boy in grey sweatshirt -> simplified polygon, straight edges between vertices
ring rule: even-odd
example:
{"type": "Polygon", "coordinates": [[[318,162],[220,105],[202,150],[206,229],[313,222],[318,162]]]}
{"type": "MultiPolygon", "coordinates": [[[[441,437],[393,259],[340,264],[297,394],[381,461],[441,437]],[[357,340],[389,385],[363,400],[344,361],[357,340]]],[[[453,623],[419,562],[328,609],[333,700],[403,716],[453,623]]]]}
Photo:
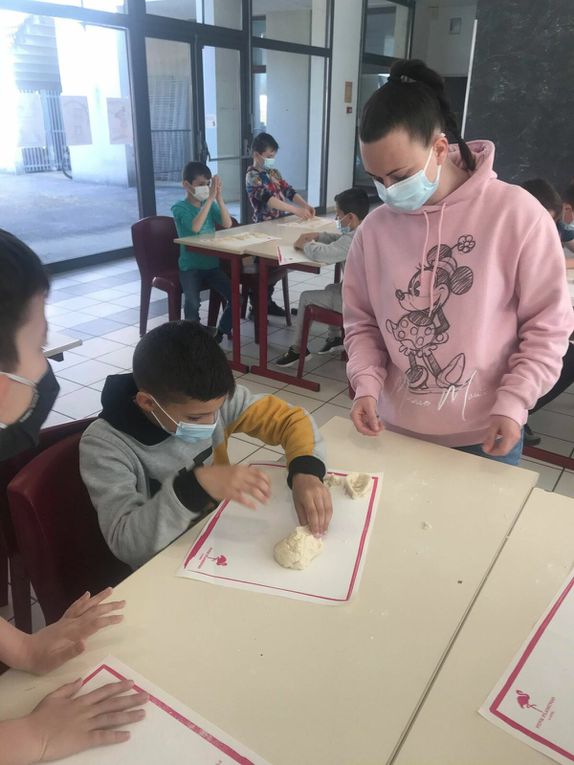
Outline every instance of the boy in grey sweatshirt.
{"type": "MultiPolygon", "coordinates": [[[[369,211],[369,197],[363,189],[352,188],[335,195],[336,220],[339,233],[308,233],[301,235],[294,245],[297,249],[301,249],[310,260],[326,264],[344,263],[351,245],[356,230],[369,211]]],[[[327,285],[324,289],[304,291],[300,296],[297,312],[297,321],[294,342],[287,351],[274,362],[281,367],[290,367],[298,362],[301,351],[300,347],[304,315],[307,306],[312,304],[342,313],[342,282],[327,285]]],[[[337,352],[343,350],[343,341],[338,326],[329,326],[327,339],[322,348],[318,351],[319,355],[337,352]]],[[[310,356],[309,350],[305,349],[305,355],[310,356]]]]}
{"type": "Polygon", "coordinates": [[[264,472],[246,465],[230,465],[226,445],[231,434],[243,432],[273,446],[281,443],[286,453],[289,483],[300,525],[308,524],[314,534],[326,532],[332,512],[330,491],[321,483],[325,473],[322,439],[310,414],[271,395],[253,395],[244,387],[236,384],[223,350],[202,328],[188,321],[164,323],[141,338],[134,352],[133,373],[109,376],[102,392],[103,413],[85,430],[80,443],[80,470],[98,516],[102,533],[114,555],[136,569],[228,498],[253,508],[269,499],[269,482],[264,472]]]}

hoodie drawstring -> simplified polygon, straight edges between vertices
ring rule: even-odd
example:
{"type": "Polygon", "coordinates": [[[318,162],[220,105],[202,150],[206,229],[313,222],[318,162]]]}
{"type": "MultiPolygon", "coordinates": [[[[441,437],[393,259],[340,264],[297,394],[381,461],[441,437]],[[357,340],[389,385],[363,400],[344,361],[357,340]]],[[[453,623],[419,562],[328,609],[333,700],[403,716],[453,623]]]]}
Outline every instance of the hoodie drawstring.
{"type": "MultiPolygon", "coordinates": [[[[440,256],[440,252],[442,241],[442,227],[444,212],[447,204],[442,204],[440,214],[438,228],[438,241],[436,255],[431,277],[430,292],[429,315],[430,316],[433,310],[434,298],[434,289],[437,270],[440,256]]],[[[429,222],[427,213],[425,211],[424,213],[427,225],[427,232],[425,240],[425,252],[428,241],[429,231],[429,222]]],[[[424,252],[423,254],[423,263],[424,261],[424,252]]]]}

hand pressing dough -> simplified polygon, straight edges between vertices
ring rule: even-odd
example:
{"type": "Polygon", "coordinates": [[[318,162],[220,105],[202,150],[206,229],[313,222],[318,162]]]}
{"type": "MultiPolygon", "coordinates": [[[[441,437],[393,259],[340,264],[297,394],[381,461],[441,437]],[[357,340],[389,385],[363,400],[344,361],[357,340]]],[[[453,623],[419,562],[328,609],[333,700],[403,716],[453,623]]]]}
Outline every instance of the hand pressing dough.
{"type": "Polygon", "coordinates": [[[364,473],[350,473],[345,479],[344,487],[346,492],[351,498],[356,499],[362,497],[369,491],[371,482],[371,476],[364,473]]]}
{"type": "Polygon", "coordinates": [[[298,526],[291,534],[276,544],[274,550],[274,557],[277,563],[286,568],[301,570],[307,568],[315,557],[322,551],[323,545],[322,539],[314,537],[307,526],[298,526]]]}
{"type": "Polygon", "coordinates": [[[341,485],[342,481],[342,477],[334,474],[327,474],[323,480],[324,485],[330,488],[335,487],[341,485]]]}

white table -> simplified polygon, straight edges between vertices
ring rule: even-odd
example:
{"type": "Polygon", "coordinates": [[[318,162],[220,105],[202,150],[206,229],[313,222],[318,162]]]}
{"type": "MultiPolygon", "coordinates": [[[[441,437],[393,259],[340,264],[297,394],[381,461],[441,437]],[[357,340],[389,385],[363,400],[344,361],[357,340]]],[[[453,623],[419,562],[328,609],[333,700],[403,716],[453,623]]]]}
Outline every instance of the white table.
{"type": "Polygon", "coordinates": [[[371,539],[361,586],[354,600],[346,606],[330,607],[216,586],[173,576],[199,530],[194,528],[117,587],[116,595],[128,600],[124,624],[92,638],[86,653],[49,677],[35,678],[12,671],[0,679],[0,717],[27,712],[47,691],[79,675],[110,652],[275,765],[370,765],[387,762],[414,717],[522,509],[536,479],[535,474],[390,433],[372,439],[358,435],[349,420],[334,417],[324,428],[330,467],[385,472],[381,503],[371,539]]]}
{"type": "Polygon", "coordinates": [[[47,358],[58,361],[62,361],[64,352],[71,349],[82,345],[82,340],[55,333],[49,331],[46,344],[43,349],[44,355],[47,358]]]}
{"type": "Polygon", "coordinates": [[[477,712],[564,581],[574,562],[574,499],[534,489],[506,545],[461,630],[444,665],[396,758],[390,762],[402,765],[548,765],[550,760],[481,717],[477,712]]]}

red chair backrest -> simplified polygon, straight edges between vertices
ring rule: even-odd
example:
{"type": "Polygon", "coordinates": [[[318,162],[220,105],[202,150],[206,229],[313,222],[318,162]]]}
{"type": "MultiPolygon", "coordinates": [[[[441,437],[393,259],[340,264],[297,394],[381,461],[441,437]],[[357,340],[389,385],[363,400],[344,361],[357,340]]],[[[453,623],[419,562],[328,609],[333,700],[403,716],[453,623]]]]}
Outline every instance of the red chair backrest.
{"type": "Polygon", "coordinates": [[[109,585],[114,585],[131,573],[130,567],[115,558],[109,549],[100,531],[96,512],[92,505],[79,471],[79,441],[82,433],[76,433],[46,449],[25,466],[10,483],[7,490],[9,506],[18,546],[47,622],[56,621],[71,603],[87,590],[94,594],[109,585]]]}
{"type": "Polygon", "coordinates": [[[179,246],[172,241],[178,236],[174,219],[168,216],[151,216],[142,219],[133,224],[131,228],[135,258],[142,278],[151,280],[155,276],[167,272],[178,271],[179,246]]]}

